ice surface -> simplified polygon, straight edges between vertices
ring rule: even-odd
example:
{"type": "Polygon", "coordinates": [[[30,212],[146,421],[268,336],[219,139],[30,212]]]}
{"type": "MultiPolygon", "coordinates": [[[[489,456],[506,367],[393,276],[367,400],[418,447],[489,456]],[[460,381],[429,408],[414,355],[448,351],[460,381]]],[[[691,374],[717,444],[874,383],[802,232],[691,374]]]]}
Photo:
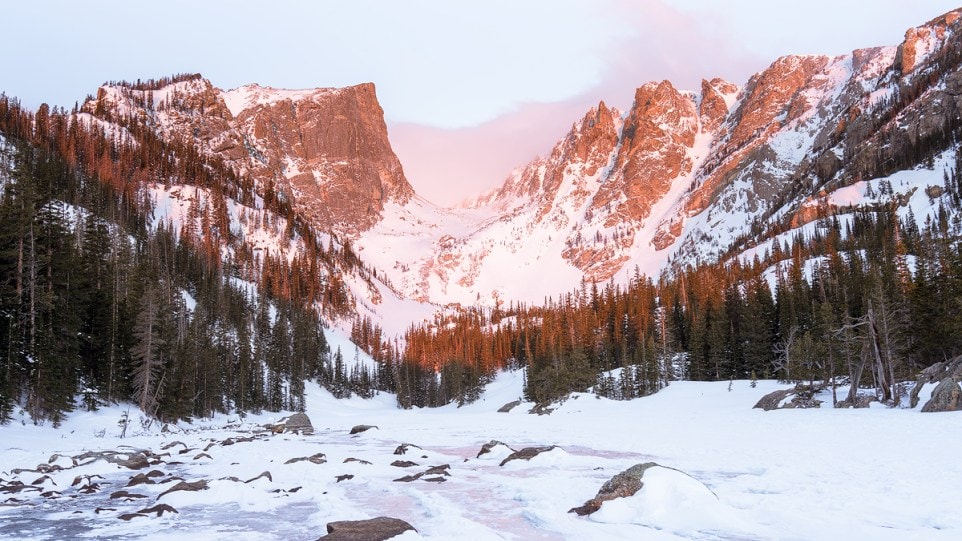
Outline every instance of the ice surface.
{"type": "MultiPolygon", "coordinates": [[[[34,425],[20,417],[0,429],[0,486],[34,482],[41,474],[13,470],[48,462],[52,454],[75,456],[87,450],[118,449],[125,445],[171,455],[155,467],[189,481],[208,479],[209,489],[197,492],[174,492],[157,499],[174,481],[125,488],[149,497],[132,503],[108,498],[138,472],[101,460],[50,474],[42,488],[61,491],[61,498],[45,499],[36,492],[0,493],[0,539],[198,539],[317,539],[327,522],[389,515],[409,521],[424,539],[956,539],[962,536],[962,517],[955,508],[962,497],[962,471],[957,466],[957,447],[962,438],[961,413],[923,414],[916,409],[812,410],[761,411],[750,408],[762,395],[785,386],[762,380],[755,389],[746,381],[711,383],[677,382],[651,397],[620,403],[578,393],[548,416],[528,415],[529,403],[504,414],[496,409],[522,395],[523,373],[502,373],[476,403],[428,410],[398,410],[393,395],[338,400],[315,385],[309,385],[307,411],[317,431],[312,436],[258,434],[257,426],[280,419],[285,414],[226,416],[168,427],[166,434],[156,422],[145,429],[134,409],[127,438],[119,438],[122,407],[71,414],[60,429],[34,425]],[[566,511],[593,497],[604,482],[634,464],[651,461],[686,472],[651,471],[647,490],[629,499],[606,503],[597,514],[584,519],[566,511]],[[514,461],[503,467],[489,457],[474,458],[481,446],[494,438],[514,447],[557,444],[561,448],[528,461],[514,461]],[[444,483],[393,481],[445,463],[451,467],[444,483]],[[118,516],[158,503],[171,504],[179,513],[122,520],[118,516]],[[71,483],[77,475],[103,475],[98,493],[80,496],[71,483]],[[285,461],[324,452],[326,463],[285,461]],[[348,434],[352,426],[363,423],[379,426],[356,436],[348,434]],[[400,458],[419,465],[401,469],[389,464],[400,458]],[[414,444],[403,457],[393,454],[401,443],[414,444]],[[251,436],[255,440],[225,445],[225,440],[251,436]],[[243,482],[269,470],[273,478],[243,482]],[[337,483],[335,475],[352,474],[355,478],[337,483]],[[175,441],[184,442],[165,451],[160,447],[175,441]]],[[[923,404],[935,385],[927,385],[922,392],[923,404]]],[[[67,467],[70,461],[59,456],[54,462],[67,467]]]]}

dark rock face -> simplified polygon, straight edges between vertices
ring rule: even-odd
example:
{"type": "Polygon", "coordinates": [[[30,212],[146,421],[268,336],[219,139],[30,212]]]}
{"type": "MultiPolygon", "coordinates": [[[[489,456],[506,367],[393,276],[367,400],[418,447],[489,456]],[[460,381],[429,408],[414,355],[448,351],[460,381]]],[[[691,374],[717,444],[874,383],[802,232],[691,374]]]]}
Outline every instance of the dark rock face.
{"type": "Polygon", "coordinates": [[[632,496],[640,490],[644,484],[642,479],[646,471],[653,467],[661,467],[657,463],[649,462],[635,465],[613,477],[602,486],[596,496],[581,506],[570,509],[568,513],[575,513],[580,516],[588,515],[600,509],[603,503],[612,499],[632,496]]]}
{"type": "Polygon", "coordinates": [[[389,517],[378,517],[373,519],[353,521],[341,521],[329,523],[327,527],[328,535],[320,537],[317,541],[384,541],[410,530],[417,531],[413,526],[403,520],[389,517]]]}
{"type": "Polygon", "coordinates": [[[962,410],[962,389],[957,382],[950,378],[945,378],[939,384],[933,392],[931,399],[922,407],[922,412],[945,412],[962,410]]]}

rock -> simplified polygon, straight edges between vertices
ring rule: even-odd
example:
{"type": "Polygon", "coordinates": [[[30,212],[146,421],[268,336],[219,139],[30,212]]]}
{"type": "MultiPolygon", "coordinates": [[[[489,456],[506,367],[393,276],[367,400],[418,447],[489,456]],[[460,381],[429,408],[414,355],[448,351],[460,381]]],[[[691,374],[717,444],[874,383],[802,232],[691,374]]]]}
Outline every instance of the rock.
{"type": "Polygon", "coordinates": [[[544,415],[548,415],[553,412],[555,408],[550,407],[550,404],[536,404],[527,412],[530,414],[544,415]]]}
{"type": "Polygon", "coordinates": [[[267,481],[273,482],[272,476],[269,471],[265,471],[257,476],[247,480],[243,483],[248,484],[258,479],[265,478],[269,480],[267,481]]]}
{"type": "Polygon", "coordinates": [[[305,413],[299,412],[290,416],[283,425],[284,431],[308,435],[313,434],[314,429],[310,419],[305,413]]]}
{"type": "MultiPolygon", "coordinates": [[[[690,478],[687,474],[676,469],[663,466],[653,462],[649,462],[635,465],[622,472],[615,475],[601,487],[595,497],[589,500],[581,506],[570,509],[568,513],[574,513],[580,516],[586,516],[599,510],[604,502],[619,498],[626,498],[634,495],[645,486],[645,473],[654,468],[660,468],[673,471],[690,478]]],[[[706,496],[717,498],[707,487],[698,482],[708,494],[706,496]]]]}
{"type": "Polygon", "coordinates": [[[309,457],[302,457],[292,458],[286,461],[285,464],[291,464],[304,461],[308,461],[315,464],[322,464],[326,463],[326,455],[323,453],[317,453],[309,457]]]}
{"type": "Polygon", "coordinates": [[[878,402],[878,397],[874,395],[858,394],[855,399],[854,405],[847,399],[840,401],[836,404],[836,408],[852,408],[859,409],[868,408],[872,402],[878,402]]]}
{"type": "Polygon", "coordinates": [[[405,521],[399,519],[387,517],[378,517],[373,519],[353,521],[341,521],[329,523],[327,527],[328,535],[320,537],[317,541],[385,541],[409,531],[417,531],[414,527],[405,521]]]}
{"type": "Polygon", "coordinates": [[[393,455],[402,455],[406,454],[409,449],[413,447],[414,448],[421,449],[419,446],[407,443],[403,443],[396,448],[393,455]]]}
{"type": "Polygon", "coordinates": [[[122,490],[114,492],[110,495],[110,499],[117,499],[122,498],[128,501],[130,500],[137,499],[146,498],[147,496],[145,495],[127,492],[126,490],[122,490]]]}
{"type": "Polygon", "coordinates": [[[558,447],[552,444],[551,446],[527,447],[514,452],[503,460],[500,464],[501,467],[513,460],[529,460],[542,453],[550,451],[558,447]]]}
{"type": "Polygon", "coordinates": [[[158,517],[164,515],[162,514],[166,512],[173,513],[179,513],[176,509],[169,505],[165,504],[158,504],[148,508],[142,509],[137,512],[137,514],[144,515],[154,514],[158,517]]]}
{"type": "Polygon", "coordinates": [[[765,411],[770,411],[779,408],[779,406],[783,400],[792,394],[792,389],[784,389],[771,392],[762,397],[753,407],[753,409],[762,409],[765,411]]]}
{"type": "MultiPolygon", "coordinates": [[[[435,466],[431,467],[424,471],[413,475],[408,475],[394,480],[394,482],[411,482],[420,479],[426,475],[435,475],[439,477],[450,476],[449,470],[451,465],[445,464],[443,465],[435,466]]],[[[434,482],[439,482],[436,476],[435,478],[426,478],[425,481],[434,482]]]]}
{"type": "Polygon", "coordinates": [[[932,398],[922,407],[922,412],[945,412],[962,410],[962,388],[950,377],[942,380],[932,393],[932,398]]]}
{"type": "Polygon", "coordinates": [[[334,478],[336,478],[336,482],[339,483],[343,481],[353,479],[355,475],[349,474],[342,474],[344,475],[339,475],[334,478]]]}
{"type": "Polygon", "coordinates": [[[504,405],[497,410],[500,413],[508,413],[514,408],[521,404],[521,400],[515,400],[504,405]]]}
{"type": "Polygon", "coordinates": [[[793,388],[774,391],[762,397],[753,408],[768,411],[776,409],[803,409],[820,407],[822,401],[818,400],[814,398],[816,394],[824,390],[824,386],[819,384],[813,386],[799,383],[793,388]],[[785,402],[787,397],[792,397],[791,401],[785,402]]]}
{"type": "Polygon", "coordinates": [[[426,475],[434,475],[439,474],[447,476],[450,476],[449,470],[451,465],[445,464],[444,465],[434,466],[430,468],[423,473],[426,475]]]}
{"type": "Polygon", "coordinates": [[[148,516],[143,514],[137,513],[126,513],[124,514],[123,514],[118,517],[120,520],[129,521],[133,519],[134,518],[140,517],[145,518],[148,516]]]}
{"type": "Polygon", "coordinates": [[[161,477],[165,474],[158,470],[151,470],[150,472],[137,474],[130,479],[126,486],[129,487],[145,484],[157,484],[153,479],[155,477],[161,477]]]}
{"type": "Polygon", "coordinates": [[[503,446],[510,450],[512,453],[516,451],[502,442],[497,440],[492,440],[487,443],[483,444],[476,456],[478,458],[485,454],[491,453],[494,448],[499,446],[503,446]]]}
{"type": "Polygon", "coordinates": [[[187,491],[191,492],[209,489],[207,480],[199,480],[192,482],[186,482],[182,481],[160,494],[157,498],[157,500],[170,493],[180,491],[187,491]]]}
{"type": "Polygon", "coordinates": [[[365,432],[373,428],[376,429],[380,429],[374,425],[365,425],[356,425],[351,429],[350,434],[353,435],[365,432]]]}
{"type": "Polygon", "coordinates": [[[162,446],[160,450],[168,450],[174,447],[175,446],[179,445],[183,447],[182,451],[186,451],[189,447],[184,443],[180,441],[173,441],[162,446]]]}
{"type": "Polygon", "coordinates": [[[951,360],[944,362],[938,362],[926,368],[918,375],[916,383],[910,392],[910,407],[914,408],[918,405],[919,399],[919,393],[925,384],[940,382],[947,378],[950,378],[957,382],[962,381],[962,355],[951,360]]]}

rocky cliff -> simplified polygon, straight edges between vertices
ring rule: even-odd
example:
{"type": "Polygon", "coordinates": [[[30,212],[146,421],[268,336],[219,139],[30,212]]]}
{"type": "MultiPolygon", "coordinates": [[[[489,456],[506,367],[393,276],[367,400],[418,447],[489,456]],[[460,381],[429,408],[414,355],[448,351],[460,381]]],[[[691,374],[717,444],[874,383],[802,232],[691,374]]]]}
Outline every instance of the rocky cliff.
{"type": "Polygon", "coordinates": [[[340,89],[282,90],[251,85],[225,92],[216,88],[208,80],[197,78],[150,90],[138,90],[116,85],[101,87],[96,98],[84,104],[84,111],[109,119],[112,114],[138,114],[147,116],[162,136],[168,139],[178,139],[194,145],[202,152],[222,157],[239,173],[252,179],[261,195],[285,197],[320,231],[355,237],[378,221],[387,201],[406,203],[414,194],[390,145],[382,110],[376,98],[374,85],[369,83],[340,89]]]}

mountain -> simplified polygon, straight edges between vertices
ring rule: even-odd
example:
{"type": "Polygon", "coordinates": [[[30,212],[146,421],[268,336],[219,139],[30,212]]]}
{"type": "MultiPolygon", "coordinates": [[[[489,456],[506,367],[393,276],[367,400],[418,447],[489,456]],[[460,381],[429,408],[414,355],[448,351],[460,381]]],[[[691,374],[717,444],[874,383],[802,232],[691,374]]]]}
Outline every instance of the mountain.
{"type": "Polygon", "coordinates": [[[586,113],[548,154],[515,171],[500,189],[464,209],[437,209],[415,199],[405,206],[389,206],[383,220],[362,235],[358,243],[363,257],[386,272],[405,295],[441,302],[493,304],[492,298],[536,302],[577,285],[580,280],[624,283],[638,272],[655,276],[670,265],[713,261],[738,245],[743,249],[777,233],[783,218],[796,227],[814,219],[832,190],[922,164],[919,158],[957,123],[960,104],[955,92],[959,85],[960,11],[954,11],[907,32],[901,45],[857,50],[846,56],[785,56],[740,86],[717,78],[703,81],[698,93],[678,90],[668,81],[648,83],[637,89],[631,109],[623,113],[601,103],[586,113]]]}
{"type": "Polygon", "coordinates": [[[141,86],[125,84],[103,85],[95,97],[84,102],[82,111],[108,121],[118,116],[133,114],[143,116],[162,139],[187,141],[203,154],[220,157],[241,176],[250,177],[258,194],[284,198],[292,202],[299,215],[307,219],[315,230],[352,237],[377,222],[385,204],[391,201],[403,204],[413,197],[413,191],[389,143],[382,110],[376,98],[374,85],[369,83],[340,89],[280,90],[251,85],[224,92],[199,76],[167,84],[141,86]]]}
{"type": "Polygon", "coordinates": [[[493,305],[506,300],[537,302],[588,281],[626,283],[638,274],[656,276],[669,267],[715,260],[733,250],[746,250],[781,232],[787,220],[796,228],[816,218],[833,190],[919,164],[919,146],[951,129],[959,107],[952,93],[958,78],[959,11],[954,11],[907,32],[901,45],[857,50],[846,56],[785,56],[741,85],[715,78],[703,80],[698,91],[681,91],[668,81],[646,83],[637,89],[631,107],[623,113],[601,102],[576,121],[549,154],[517,169],[498,190],[463,208],[441,209],[415,195],[391,146],[373,84],[338,89],[282,90],[251,85],[224,92],[202,78],[138,90],[120,85],[105,85],[82,109],[102,120],[132,112],[147,118],[161,138],[187,141],[203,154],[221,158],[242,177],[253,179],[258,196],[291,201],[298,216],[316,230],[352,243],[364,263],[400,297],[435,304],[493,305]]]}

